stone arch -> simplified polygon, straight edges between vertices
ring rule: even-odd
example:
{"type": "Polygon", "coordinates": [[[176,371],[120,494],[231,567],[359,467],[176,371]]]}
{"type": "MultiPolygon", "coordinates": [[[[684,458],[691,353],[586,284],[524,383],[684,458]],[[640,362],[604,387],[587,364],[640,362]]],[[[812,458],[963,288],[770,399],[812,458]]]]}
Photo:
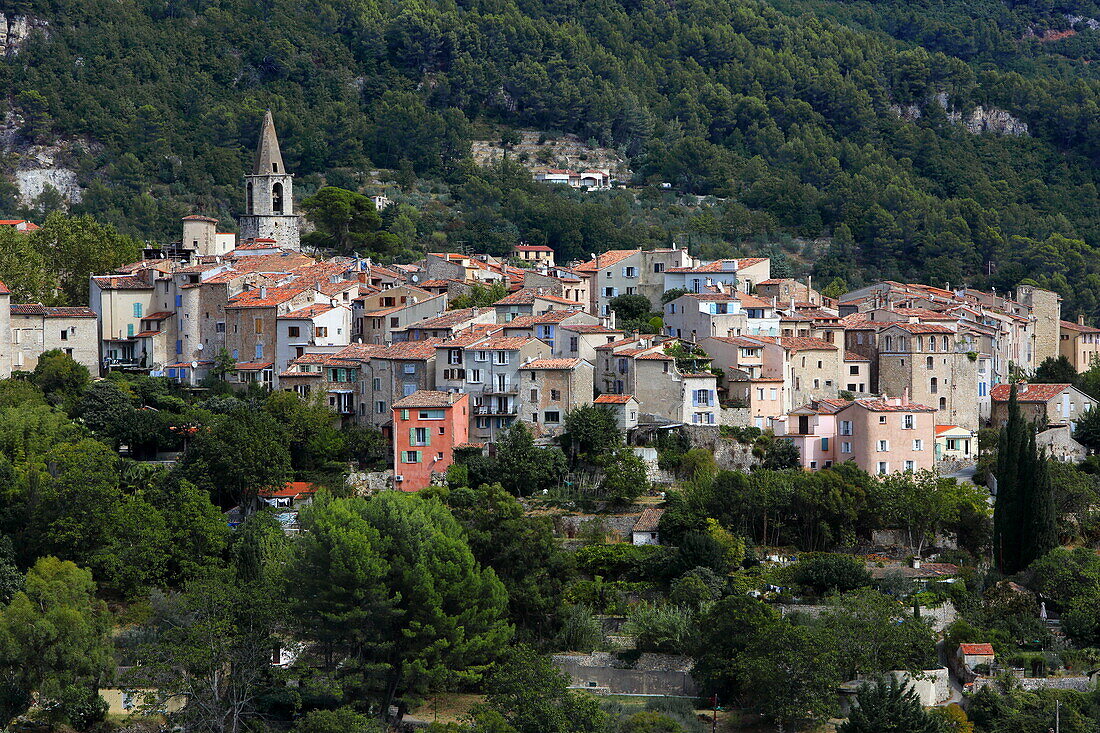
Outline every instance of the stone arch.
{"type": "Polygon", "coordinates": [[[281,182],[275,182],[272,187],[272,192],[271,196],[272,200],[272,209],[274,214],[282,214],[284,206],[283,201],[283,186],[281,182]]]}

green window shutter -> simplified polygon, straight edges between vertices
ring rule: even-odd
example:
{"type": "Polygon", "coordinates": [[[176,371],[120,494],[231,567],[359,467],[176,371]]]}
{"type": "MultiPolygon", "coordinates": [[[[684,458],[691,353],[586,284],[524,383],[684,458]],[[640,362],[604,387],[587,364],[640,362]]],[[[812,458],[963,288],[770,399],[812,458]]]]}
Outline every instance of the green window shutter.
{"type": "Polygon", "coordinates": [[[431,446],[432,442],[432,428],[430,427],[425,429],[426,438],[425,442],[427,446],[431,446]]]}
{"type": "Polygon", "coordinates": [[[422,451],[416,451],[416,463],[421,463],[422,461],[422,451]]]}
{"type": "Polygon", "coordinates": [[[401,412],[401,419],[404,420],[408,420],[409,418],[409,413],[407,409],[402,409],[401,412]]]}
{"type": "Polygon", "coordinates": [[[416,445],[416,427],[409,427],[409,435],[410,445],[416,445]]]}
{"type": "Polygon", "coordinates": [[[129,337],[133,337],[134,335],[134,326],[132,323],[128,323],[130,324],[127,324],[127,336],[129,337]]]}

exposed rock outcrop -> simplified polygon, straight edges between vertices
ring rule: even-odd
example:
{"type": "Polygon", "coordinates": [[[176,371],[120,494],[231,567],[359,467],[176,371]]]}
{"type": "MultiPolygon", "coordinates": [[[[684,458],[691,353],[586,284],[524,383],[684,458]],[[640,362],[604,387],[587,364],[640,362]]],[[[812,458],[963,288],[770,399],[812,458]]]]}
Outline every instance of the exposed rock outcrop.
{"type": "Polygon", "coordinates": [[[6,15],[0,11],[0,56],[15,56],[35,29],[47,33],[48,21],[24,15],[6,15]]]}

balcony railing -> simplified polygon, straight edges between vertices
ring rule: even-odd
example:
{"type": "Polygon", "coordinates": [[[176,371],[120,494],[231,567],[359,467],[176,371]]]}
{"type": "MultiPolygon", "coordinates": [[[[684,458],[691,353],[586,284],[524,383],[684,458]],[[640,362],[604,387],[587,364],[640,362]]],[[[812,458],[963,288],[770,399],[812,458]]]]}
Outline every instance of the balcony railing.
{"type": "Polygon", "coordinates": [[[488,406],[475,406],[475,415],[487,415],[512,416],[517,414],[518,408],[514,407],[488,406]]]}

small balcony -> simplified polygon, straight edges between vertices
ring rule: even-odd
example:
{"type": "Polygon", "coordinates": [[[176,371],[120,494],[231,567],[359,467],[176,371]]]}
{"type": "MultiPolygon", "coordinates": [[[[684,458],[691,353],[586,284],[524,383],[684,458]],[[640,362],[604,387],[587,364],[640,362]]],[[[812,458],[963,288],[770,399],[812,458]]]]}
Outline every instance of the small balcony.
{"type": "Polygon", "coordinates": [[[517,408],[514,406],[498,406],[483,405],[474,407],[474,414],[480,416],[513,416],[517,414],[517,408]]]}

